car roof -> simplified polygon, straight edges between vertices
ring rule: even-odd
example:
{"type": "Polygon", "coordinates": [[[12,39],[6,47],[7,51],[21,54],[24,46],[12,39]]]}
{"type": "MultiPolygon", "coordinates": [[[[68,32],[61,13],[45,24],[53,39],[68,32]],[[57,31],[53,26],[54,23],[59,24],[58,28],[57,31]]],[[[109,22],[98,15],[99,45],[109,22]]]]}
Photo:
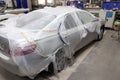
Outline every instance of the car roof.
{"type": "Polygon", "coordinates": [[[56,7],[46,7],[42,9],[36,10],[38,12],[43,12],[57,16],[64,15],[68,13],[74,12],[77,11],[83,11],[83,10],[75,8],[76,7],[64,6],[60,6],[56,7]]]}

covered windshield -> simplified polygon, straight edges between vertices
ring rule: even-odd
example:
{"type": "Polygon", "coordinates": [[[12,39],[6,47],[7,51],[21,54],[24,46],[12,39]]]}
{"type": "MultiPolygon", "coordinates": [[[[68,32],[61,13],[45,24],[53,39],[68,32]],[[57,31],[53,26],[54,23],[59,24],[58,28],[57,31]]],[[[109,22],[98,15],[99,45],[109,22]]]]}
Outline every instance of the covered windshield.
{"type": "Polygon", "coordinates": [[[43,28],[53,21],[56,17],[53,15],[47,13],[39,12],[31,12],[29,13],[19,17],[17,20],[17,22],[16,27],[28,29],[42,29],[43,28]]]}

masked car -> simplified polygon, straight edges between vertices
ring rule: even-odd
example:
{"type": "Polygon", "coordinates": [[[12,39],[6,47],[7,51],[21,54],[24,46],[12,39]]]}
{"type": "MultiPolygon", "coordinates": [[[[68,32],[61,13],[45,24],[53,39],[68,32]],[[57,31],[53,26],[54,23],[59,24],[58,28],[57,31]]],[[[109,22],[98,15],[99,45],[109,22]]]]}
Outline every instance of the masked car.
{"type": "Polygon", "coordinates": [[[46,69],[53,72],[57,72],[63,70],[66,65],[66,60],[71,60],[76,51],[77,51],[82,48],[89,43],[94,40],[98,40],[102,39],[104,30],[104,24],[101,24],[101,21],[90,13],[86,11],[75,8],[69,7],[62,7],[48,8],[49,7],[42,9],[33,11],[27,14],[21,15],[14,17],[0,23],[0,66],[11,72],[20,76],[27,76],[31,78],[34,78],[37,74],[46,69]]]}

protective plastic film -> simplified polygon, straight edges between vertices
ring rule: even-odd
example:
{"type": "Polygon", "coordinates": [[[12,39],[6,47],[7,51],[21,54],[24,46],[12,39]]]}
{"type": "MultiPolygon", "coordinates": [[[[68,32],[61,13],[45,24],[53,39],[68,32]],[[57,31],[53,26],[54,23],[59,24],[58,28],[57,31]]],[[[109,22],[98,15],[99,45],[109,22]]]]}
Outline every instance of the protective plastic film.
{"type": "Polygon", "coordinates": [[[6,14],[4,15],[0,15],[0,20],[5,19],[11,18],[17,16],[13,14],[6,14]]]}
{"type": "Polygon", "coordinates": [[[81,44],[81,41],[83,41],[89,33],[88,32],[86,29],[86,28],[78,17],[78,13],[77,15],[76,11],[82,11],[75,8],[63,8],[57,7],[59,8],[45,8],[46,11],[48,10],[48,13],[44,11],[44,9],[31,12],[30,13],[12,18],[0,23],[1,25],[2,23],[0,30],[0,40],[5,41],[7,42],[4,42],[6,43],[0,44],[0,48],[1,52],[0,54],[4,55],[8,58],[7,62],[4,57],[2,58],[3,64],[4,65],[8,64],[12,66],[14,70],[11,71],[11,67],[6,67],[7,69],[8,70],[18,75],[23,76],[28,76],[28,77],[33,79],[37,74],[46,69],[47,69],[50,64],[51,63],[55,64],[53,65],[56,72],[62,70],[67,65],[66,62],[67,59],[66,58],[72,59],[72,57],[76,51],[80,49],[83,45],[87,43],[87,41],[81,44]],[[49,11],[52,9],[54,12],[59,9],[60,11],[57,12],[52,14],[49,11]]]}
{"type": "Polygon", "coordinates": [[[21,73],[17,75],[22,75],[27,76],[33,79],[36,75],[46,67],[48,66],[47,64],[51,61],[49,60],[47,55],[43,55],[44,53],[42,50],[41,46],[36,42],[33,40],[29,38],[26,37],[30,37],[25,33],[21,32],[20,34],[25,40],[18,42],[20,41],[16,42],[11,40],[9,40],[9,44],[10,48],[9,49],[9,53],[11,56],[15,64],[18,68],[20,72],[21,73]]]}
{"type": "Polygon", "coordinates": [[[68,13],[70,14],[65,15],[63,19],[64,19],[61,25],[60,30],[60,35],[62,38],[63,42],[67,45],[68,45],[69,49],[68,47],[69,51],[70,52],[66,55],[69,55],[70,59],[75,52],[78,47],[77,45],[79,44],[82,39],[86,37],[87,33],[87,32],[84,27],[85,26],[80,26],[82,25],[81,21],[77,18],[77,14],[74,12],[72,13],[68,13]]]}

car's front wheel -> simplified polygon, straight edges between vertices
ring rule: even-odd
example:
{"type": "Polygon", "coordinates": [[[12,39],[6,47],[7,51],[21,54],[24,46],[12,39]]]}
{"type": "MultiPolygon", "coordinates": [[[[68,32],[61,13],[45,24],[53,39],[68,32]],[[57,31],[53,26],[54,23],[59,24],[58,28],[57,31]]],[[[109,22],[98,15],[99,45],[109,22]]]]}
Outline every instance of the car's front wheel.
{"type": "Polygon", "coordinates": [[[98,34],[98,38],[97,39],[98,41],[102,40],[104,32],[104,26],[102,26],[100,30],[100,34],[98,34]]]}

